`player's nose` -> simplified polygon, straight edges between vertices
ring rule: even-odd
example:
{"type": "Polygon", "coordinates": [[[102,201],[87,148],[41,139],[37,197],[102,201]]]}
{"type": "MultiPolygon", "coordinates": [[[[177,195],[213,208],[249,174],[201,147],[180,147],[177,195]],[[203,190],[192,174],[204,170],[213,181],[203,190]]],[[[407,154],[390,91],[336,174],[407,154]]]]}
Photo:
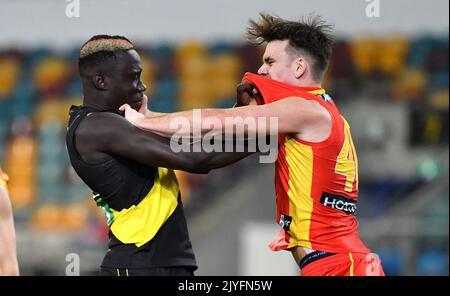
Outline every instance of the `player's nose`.
{"type": "Polygon", "coordinates": [[[138,90],[141,92],[145,92],[147,90],[147,86],[141,81],[139,85],[138,86],[138,90]]]}
{"type": "Polygon", "coordinates": [[[258,69],[257,73],[260,75],[267,75],[267,69],[264,64],[258,69]]]}

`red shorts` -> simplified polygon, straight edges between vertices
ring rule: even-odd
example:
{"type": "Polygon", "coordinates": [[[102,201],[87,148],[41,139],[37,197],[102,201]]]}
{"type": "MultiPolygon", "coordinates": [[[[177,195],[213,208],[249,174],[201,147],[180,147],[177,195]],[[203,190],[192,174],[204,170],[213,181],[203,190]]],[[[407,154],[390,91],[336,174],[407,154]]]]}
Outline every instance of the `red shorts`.
{"type": "Polygon", "coordinates": [[[332,253],[316,251],[305,256],[299,263],[301,270],[301,275],[304,276],[383,276],[385,275],[381,265],[381,260],[375,255],[371,253],[366,254],[362,253],[332,253]]]}

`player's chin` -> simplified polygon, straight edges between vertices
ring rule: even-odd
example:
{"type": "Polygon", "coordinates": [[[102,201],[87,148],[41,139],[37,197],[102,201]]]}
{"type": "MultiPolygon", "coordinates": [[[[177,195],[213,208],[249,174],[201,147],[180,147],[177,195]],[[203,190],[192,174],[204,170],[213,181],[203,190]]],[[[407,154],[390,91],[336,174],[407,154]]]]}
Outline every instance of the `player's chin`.
{"type": "Polygon", "coordinates": [[[139,111],[142,105],[142,101],[138,102],[135,102],[130,105],[132,109],[137,110],[135,111],[139,111]]]}
{"type": "Polygon", "coordinates": [[[131,109],[132,108],[137,111],[139,111],[140,107],[141,109],[142,102],[138,102],[140,103],[133,103],[135,104],[131,105],[131,109]]]}

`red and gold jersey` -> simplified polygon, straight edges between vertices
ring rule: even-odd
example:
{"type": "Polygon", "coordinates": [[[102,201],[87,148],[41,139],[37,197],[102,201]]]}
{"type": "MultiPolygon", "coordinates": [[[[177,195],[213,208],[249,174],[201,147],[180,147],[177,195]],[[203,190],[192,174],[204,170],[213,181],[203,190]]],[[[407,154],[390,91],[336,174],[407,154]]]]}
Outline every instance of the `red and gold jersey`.
{"type": "Polygon", "coordinates": [[[278,237],[268,245],[273,251],[286,249],[296,246],[301,246],[316,250],[336,253],[347,252],[370,252],[361,241],[357,230],[358,224],[355,214],[357,206],[358,194],[358,162],[355,148],[353,144],[349,125],[342,116],[331,98],[327,95],[323,89],[293,86],[250,73],[246,73],[243,80],[254,84],[259,90],[262,96],[259,103],[268,103],[289,97],[299,97],[317,102],[330,113],[332,120],[332,130],[329,137],[323,141],[316,143],[304,141],[292,135],[284,134],[279,134],[278,147],[275,176],[275,185],[277,212],[277,220],[282,228],[278,237]]]}
{"type": "Polygon", "coordinates": [[[7,188],[8,177],[1,169],[0,167],[0,187],[7,188]]]}

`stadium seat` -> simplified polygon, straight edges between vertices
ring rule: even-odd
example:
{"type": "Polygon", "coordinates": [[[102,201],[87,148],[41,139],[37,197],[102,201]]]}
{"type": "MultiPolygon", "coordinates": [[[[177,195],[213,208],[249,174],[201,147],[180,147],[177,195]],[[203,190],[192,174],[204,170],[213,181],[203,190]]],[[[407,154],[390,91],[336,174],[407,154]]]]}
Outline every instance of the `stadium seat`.
{"type": "Polygon", "coordinates": [[[369,37],[363,37],[357,39],[350,42],[350,50],[354,63],[359,71],[363,76],[367,77],[373,74],[378,68],[378,59],[381,53],[379,51],[379,42],[377,39],[369,37]]]}
{"type": "Polygon", "coordinates": [[[444,90],[439,90],[431,93],[430,95],[429,102],[430,100],[430,105],[437,110],[446,111],[450,110],[449,109],[449,90],[448,89],[444,90]]]}
{"type": "Polygon", "coordinates": [[[213,95],[210,90],[205,84],[205,81],[201,79],[191,79],[187,80],[181,80],[179,85],[180,93],[179,91],[180,99],[180,106],[181,110],[187,110],[196,108],[200,108],[209,107],[212,101],[213,95]]]}
{"type": "Polygon", "coordinates": [[[198,55],[196,56],[188,57],[184,60],[177,63],[177,77],[181,80],[198,79],[202,79],[207,80],[209,73],[210,75],[211,57],[204,55],[198,55]]]}
{"type": "Polygon", "coordinates": [[[243,67],[243,71],[248,72],[257,73],[257,71],[262,64],[262,59],[261,59],[263,52],[264,54],[265,46],[261,45],[257,46],[246,43],[238,47],[238,54],[243,64],[242,69],[243,67]]]}
{"type": "Polygon", "coordinates": [[[8,173],[10,178],[9,186],[11,201],[14,207],[19,210],[28,206],[34,201],[36,188],[36,170],[37,148],[35,140],[29,136],[22,135],[11,139],[10,140],[7,145],[5,159],[5,169],[8,173]]]}
{"type": "Polygon", "coordinates": [[[444,70],[440,71],[431,73],[429,80],[429,88],[432,90],[448,90],[449,88],[449,71],[447,70],[444,70]]]}
{"type": "Polygon", "coordinates": [[[405,37],[397,36],[393,36],[380,43],[379,52],[379,62],[378,66],[380,71],[386,75],[390,76],[394,76],[400,73],[405,69],[406,59],[409,47],[409,42],[405,37]]]}
{"type": "Polygon", "coordinates": [[[241,82],[242,64],[238,56],[230,53],[225,53],[217,55],[211,57],[211,62],[209,70],[209,74],[205,82],[205,86],[210,90],[212,100],[208,105],[212,106],[218,102],[232,98],[234,99],[236,95],[236,86],[241,82]]]}
{"type": "Polygon", "coordinates": [[[31,220],[30,219],[31,225],[35,230],[42,231],[50,231],[61,230],[61,223],[63,218],[62,216],[64,212],[62,207],[54,204],[49,204],[45,203],[40,206],[35,212],[31,220]]]}
{"type": "Polygon", "coordinates": [[[86,227],[88,219],[89,212],[88,208],[85,203],[78,203],[76,204],[66,205],[61,215],[61,227],[65,230],[71,232],[80,232],[86,227]]]}
{"type": "Polygon", "coordinates": [[[188,41],[186,42],[185,42],[175,49],[175,58],[177,61],[177,63],[181,63],[192,57],[200,56],[204,56],[207,55],[207,50],[205,46],[201,43],[196,41],[188,41]]]}
{"type": "Polygon", "coordinates": [[[67,116],[68,110],[63,113],[62,108],[63,105],[65,109],[66,104],[63,103],[62,100],[56,97],[52,97],[54,98],[49,98],[45,101],[38,105],[35,110],[34,117],[34,121],[37,127],[41,126],[48,122],[55,121],[61,125],[65,125],[67,116]]]}
{"type": "Polygon", "coordinates": [[[161,112],[174,112],[179,109],[178,94],[178,81],[174,79],[167,78],[159,81],[154,81],[153,86],[154,91],[149,97],[149,107],[152,111],[161,112]]]}
{"type": "Polygon", "coordinates": [[[331,79],[344,80],[353,80],[356,75],[356,71],[355,66],[353,62],[349,46],[346,41],[338,41],[335,45],[332,56],[331,57],[329,69],[329,74],[331,79]]]}
{"type": "Polygon", "coordinates": [[[12,95],[14,88],[17,83],[21,73],[21,62],[16,58],[9,56],[0,56],[0,101],[5,100],[8,96],[12,95]]]}
{"type": "Polygon", "coordinates": [[[392,94],[394,98],[415,100],[423,95],[428,81],[428,77],[424,71],[420,69],[407,69],[400,74],[393,82],[392,89],[392,94]]]}
{"type": "Polygon", "coordinates": [[[149,50],[149,54],[155,63],[155,79],[159,80],[164,79],[175,78],[176,73],[174,57],[174,50],[172,46],[168,44],[160,44],[153,47],[149,50]]]}
{"type": "Polygon", "coordinates": [[[225,41],[213,41],[215,42],[210,42],[207,46],[207,50],[208,54],[213,56],[218,55],[233,53],[236,51],[235,45],[229,42],[225,41]]]}
{"type": "Polygon", "coordinates": [[[431,37],[422,37],[412,41],[411,44],[407,59],[407,63],[409,67],[424,68],[425,66],[426,60],[433,48],[437,44],[435,38],[431,37]]]}
{"type": "Polygon", "coordinates": [[[51,94],[57,94],[61,92],[71,75],[71,66],[68,61],[62,58],[54,57],[48,57],[41,60],[36,66],[34,70],[34,82],[37,88],[41,93],[46,95],[51,94]]]}
{"type": "Polygon", "coordinates": [[[403,275],[402,272],[404,269],[404,260],[402,252],[395,248],[386,247],[381,249],[377,250],[377,253],[381,260],[382,266],[384,271],[387,276],[398,276],[403,275]]]}
{"type": "Polygon", "coordinates": [[[441,276],[449,274],[448,257],[448,253],[446,252],[433,249],[428,249],[430,250],[425,250],[421,252],[417,258],[416,268],[417,270],[417,274],[423,276],[441,276]]]}
{"type": "Polygon", "coordinates": [[[149,97],[153,94],[154,90],[154,85],[156,77],[156,65],[152,58],[149,56],[145,55],[141,55],[141,61],[143,72],[142,70],[141,78],[144,84],[146,85],[147,89],[146,93],[149,97]]]}

